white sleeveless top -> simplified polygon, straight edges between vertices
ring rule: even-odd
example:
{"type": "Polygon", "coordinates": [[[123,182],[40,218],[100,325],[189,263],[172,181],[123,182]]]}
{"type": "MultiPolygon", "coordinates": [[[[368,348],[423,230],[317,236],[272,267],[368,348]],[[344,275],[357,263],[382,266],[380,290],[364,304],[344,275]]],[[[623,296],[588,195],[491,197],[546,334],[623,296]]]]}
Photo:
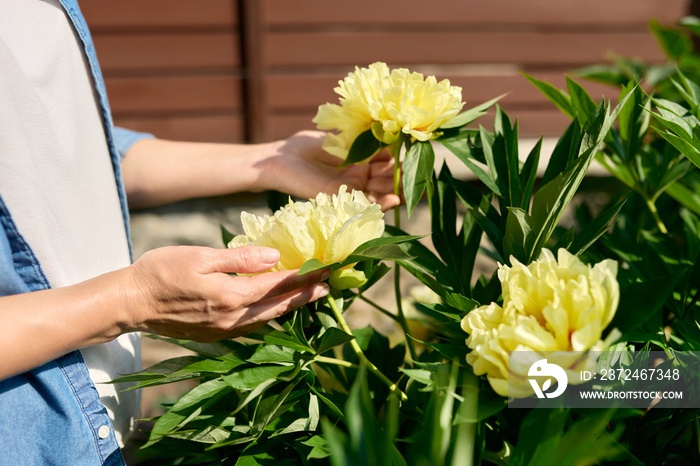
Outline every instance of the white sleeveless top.
{"type": "MultiPolygon", "coordinates": [[[[130,264],[128,245],[113,171],[90,72],[78,36],[57,0],[10,0],[0,2],[0,192],[18,228],[36,255],[53,288],[71,285],[130,264]]],[[[139,399],[134,391],[120,393],[120,387],[104,383],[122,374],[140,369],[140,343],[138,334],[128,334],[108,343],[81,350],[91,376],[114,424],[118,440],[122,446],[138,414],[139,399]]],[[[100,309],[95,312],[109,313],[111,309],[100,309]]]]}

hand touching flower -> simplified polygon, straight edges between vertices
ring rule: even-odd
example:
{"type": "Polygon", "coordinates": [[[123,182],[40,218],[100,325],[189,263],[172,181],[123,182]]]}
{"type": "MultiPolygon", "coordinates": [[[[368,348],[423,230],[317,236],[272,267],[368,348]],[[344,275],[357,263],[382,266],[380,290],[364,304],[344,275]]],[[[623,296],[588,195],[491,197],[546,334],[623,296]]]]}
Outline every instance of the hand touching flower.
{"type": "MultiPolygon", "coordinates": [[[[291,270],[300,268],[307,260],[316,259],[325,264],[330,264],[344,260],[360,245],[368,240],[380,237],[384,230],[383,214],[379,205],[370,203],[361,191],[347,192],[347,186],[341,186],[338,193],[331,196],[326,194],[318,194],[315,199],[305,202],[290,202],[272,216],[258,216],[243,212],[241,218],[245,235],[236,236],[229,244],[230,248],[252,245],[272,247],[280,251],[281,259],[271,270],[291,270]]],[[[331,284],[334,279],[348,278],[348,273],[337,269],[331,276],[331,284]]]]}
{"type": "Polygon", "coordinates": [[[378,153],[366,164],[341,167],[342,160],[331,155],[321,148],[325,134],[319,131],[300,131],[284,141],[274,143],[276,147],[265,166],[265,175],[272,185],[268,189],[273,189],[302,198],[311,198],[320,192],[329,194],[337,193],[341,185],[346,185],[351,189],[360,190],[366,193],[369,200],[380,205],[384,211],[400,204],[400,198],[393,193],[393,181],[394,161],[386,151],[378,153]]]}

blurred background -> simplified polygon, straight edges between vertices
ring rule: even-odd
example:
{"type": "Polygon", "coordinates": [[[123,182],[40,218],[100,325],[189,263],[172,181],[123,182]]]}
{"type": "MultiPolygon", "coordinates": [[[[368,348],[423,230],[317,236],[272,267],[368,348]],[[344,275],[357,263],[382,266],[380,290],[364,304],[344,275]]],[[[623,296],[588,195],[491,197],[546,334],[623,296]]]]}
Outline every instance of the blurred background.
{"type": "MultiPolygon", "coordinates": [[[[563,88],[566,74],[589,65],[604,63],[618,56],[635,57],[647,63],[663,62],[664,56],[648,27],[651,19],[670,26],[687,14],[698,14],[698,0],[346,0],[84,0],[81,6],[93,35],[116,124],[175,140],[246,143],[269,141],[284,138],[299,130],[313,128],[311,121],[321,103],[338,101],[332,88],[355,67],[383,60],[392,68],[403,66],[460,85],[468,108],[507,92],[500,104],[512,118],[519,117],[522,143],[532,145],[537,137],[545,136],[543,157],[570,122],[521,75],[522,71],[563,88]]],[[[193,200],[159,208],[131,212],[135,258],[155,247],[179,243],[223,247],[218,225],[240,234],[239,212],[268,213],[265,194],[241,194],[209,199],[193,200]]],[[[160,401],[179,396],[189,386],[182,384],[144,390],[143,416],[158,414],[160,401]]],[[[353,306],[347,319],[355,326],[372,324],[390,336],[392,323],[371,310],[353,306]]],[[[144,338],[144,366],[182,353],[176,347],[144,338]]],[[[615,101],[618,90],[595,83],[578,80],[596,101],[604,96],[615,101]]],[[[428,214],[419,207],[409,223],[413,234],[428,234],[428,214]]],[[[483,272],[489,273],[494,264],[484,264],[483,272]]],[[[480,122],[490,128],[491,121],[487,116],[480,122]]]]}
{"type": "MultiPolygon", "coordinates": [[[[519,74],[521,70],[557,85],[564,84],[564,73],[583,66],[603,62],[615,54],[639,58],[652,63],[663,57],[647,26],[651,19],[670,25],[690,12],[692,0],[377,0],[119,0],[84,0],[81,6],[92,31],[117,125],[155,133],[162,138],[228,142],[255,142],[283,138],[300,129],[308,128],[319,104],[337,100],[332,88],[354,67],[380,61],[445,78],[462,87],[466,105],[475,105],[506,92],[510,93],[501,103],[511,116],[520,115],[523,136],[558,135],[568,121],[519,74]]],[[[607,89],[590,85],[589,90],[595,99],[607,89]]]]}

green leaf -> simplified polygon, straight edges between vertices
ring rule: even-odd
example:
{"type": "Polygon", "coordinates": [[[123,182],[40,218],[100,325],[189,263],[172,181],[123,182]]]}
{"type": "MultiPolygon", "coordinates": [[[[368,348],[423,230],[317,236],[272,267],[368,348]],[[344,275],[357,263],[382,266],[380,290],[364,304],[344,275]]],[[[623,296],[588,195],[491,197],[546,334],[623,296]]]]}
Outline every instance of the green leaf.
{"type": "MultiPolygon", "coordinates": [[[[429,249],[418,241],[410,241],[401,244],[402,249],[411,257],[401,261],[405,262],[409,262],[414,264],[421,269],[430,273],[434,276],[439,277],[446,273],[449,273],[447,266],[429,249]]],[[[386,225],[386,232],[395,237],[408,236],[401,230],[391,225],[386,225]]]]}
{"type": "Polygon", "coordinates": [[[445,304],[459,310],[464,315],[472,310],[476,308],[480,305],[477,301],[457,293],[446,293],[443,299],[445,304]]]}
{"type": "Polygon", "coordinates": [[[693,109],[700,105],[700,86],[692,80],[686,77],[684,73],[677,69],[677,73],[679,77],[679,82],[672,78],[671,80],[674,86],[679,92],[687,104],[693,109]]]}
{"type": "Polygon", "coordinates": [[[356,248],[354,252],[347,258],[343,261],[330,264],[324,264],[317,259],[311,259],[304,263],[301,267],[298,274],[301,275],[324,269],[335,270],[360,261],[373,259],[394,261],[411,259],[413,257],[405,251],[403,244],[422,238],[422,236],[410,235],[403,235],[401,236],[385,236],[367,241],[356,248]]]}
{"type": "Polygon", "coordinates": [[[225,382],[231,387],[243,391],[247,391],[252,390],[261,384],[271,379],[275,379],[287,372],[291,372],[295,369],[289,366],[272,365],[268,366],[260,366],[244,369],[222,377],[225,382]]]}
{"type": "Polygon", "coordinates": [[[120,377],[113,380],[109,383],[122,383],[164,378],[194,363],[202,361],[202,358],[197,356],[182,356],[159,362],[141,371],[120,377]]]}
{"type": "MultiPolygon", "coordinates": [[[[253,353],[246,346],[232,340],[223,340],[212,343],[202,343],[189,340],[183,340],[170,338],[152,334],[146,336],[151,339],[167,342],[179,346],[206,357],[213,358],[226,355],[232,352],[240,357],[248,352],[253,353]]],[[[250,354],[241,358],[246,359],[250,354]]]]}
{"type": "Polygon", "coordinates": [[[577,255],[583,252],[614,225],[618,214],[628,198],[625,197],[608,206],[591,222],[583,226],[582,230],[575,236],[573,241],[568,250],[573,254],[577,255]]]}
{"type": "Polygon", "coordinates": [[[669,58],[677,59],[684,55],[689,54],[693,48],[692,42],[688,36],[682,31],[661,26],[657,21],[651,21],[649,27],[652,32],[656,37],[665,53],[669,58]]]}
{"type": "Polygon", "coordinates": [[[576,75],[586,79],[599,82],[610,85],[614,87],[619,87],[628,82],[629,78],[620,68],[612,65],[592,65],[576,70],[576,75]]]}
{"type": "Polygon", "coordinates": [[[661,136],[675,147],[680,153],[684,155],[693,163],[700,168],[700,150],[695,145],[698,141],[684,135],[680,136],[677,134],[672,133],[668,131],[660,131],[661,136]]]}
{"type": "Polygon", "coordinates": [[[528,263],[531,258],[531,249],[533,245],[532,225],[533,220],[522,208],[508,207],[508,211],[506,223],[506,229],[503,241],[503,249],[504,253],[508,258],[512,255],[521,262],[528,263]]]}
{"type": "Polygon", "coordinates": [[[342,165],[345,166],[361,162],[371,157],[379,151],[384,146],[380,141],[376,139],[371,130],[367,130],[359,135],[352,144],[347,157],[342,165]]]}
{"type": "Polygon", "coordinates": [[[522,197],[522,201],[519,207],[526,211],[529,209],[530,202],[535,183],[536,182],[541,150],[543,140],[541,137],[535,145],[528,156],[520,172],[521,180],[521,185],[523,186],[522,197]]]}
{"type": "Polygon", "coordinates": [[[576,112],[572,105],[570,98],[565,93],[554,86],[546,82],[540,80],[523,72],[520,73],[527,79],[558,108],[566,115],[574,120],[576,112]]]}
{"type": "Polygon", "coordinates": [[[316,351],[317,354],[321,354],[336,346],[342,345],[354,339],[354,335],[350,335],[339,329],[331,327],[327,329],[319,339],[316,351]]]}
{"type": "Polygon", "coordinates": [[[327,268],[333,270],[340,268],[338,262],[330,264],[325,264],[317,259],[313,258],[308,260],[301,266],[299,270],[298,275],[302,275],[310,273],[327,268]]]}
{"type": "Polygon", "coordinates": [[[326,396],[318,391],[312,386],[310,386],[310,391],[318,397],[335,416],[339,419],[344,420],[345,416],[341,409],[331,400],[326,396]]]}
{"type": "Polygon", "coordinates": [[[151,386],[166,384],[200,377],[213,374],[225,374],[244,363],[244,361],[232,355],[228,355],[227,359],[204,359],[200,357],[192,356],[187,356],[170,359],[156,364],[143,371],[118,378],[110,383],[120,383],[138,381],[138,384],[128,387],[127,390],[131,390],[151,386]]]}
{"type": "Polygon", "coordinates": [[[576,118],[582,126],[583,126],[590,116],[595,114],[597,106],[593,100],[584,88],[567,76],[566,79],[567,88],[569,92],[571,106],[575,113],[576,118]]]}
{"type": "MultiPolygon", "coordinates": [[[[496,185],[501,197],[506,197],[509,195],[507,181],[507,169],[502,169],[505,165],[505,154],[498,154],[504,157],[496,157],[494,151],[498,151],[500,147],[496,145],[496,135],[489,132],[484,128],[480,126],[480,136],[485,160],[489,169],[490,175],[496,185]]],[[[496,118],[496,122],[500,125],[499,118],[496,118]]]]}
{"type": "Polygon", "coordinates": [[[269,345],[277,345],[293,349],[293,350],[297,351],[313,353],[313,349],[312,348],[289,333],[285,333],[277,330],[273,330],[265,335],[264,338],[265,342],[269,345]]]}
{"type": "Polygon", "coordinates": [[[435,161],[435,155],[430,141],[418,141],[409,148],[402,166],[403,172],[403,190],[406,201],[407,213],[409,217],[420,200],[432,178],[435,161]]]}
{"type": "Polygon", "coordinates": [[[223,244],[227,246],[230,242],[235,236],[234,234],[227,230],[224,226],[220,224],[220,230],[223,244]]]}
{"type": "Polygon", "coordinates": [[[541,185],[544,186],[560,174],[564,172],[571,163],[578,155],[578,151],[581,142],[580,125],[575,121],[572,122],[558,141],[551,155],[541,181],[541,185]]]}
{"type": "Polygon", "coordinates": [[[697,192],[688,188],[680,181],[677,181],[668,187],[665,192],[672,197],[682,205],[696,214],[700,216],[700,193],[697,192]]]}
{"type": "Polygon", "coordinates": [[[700,18],[693,16],[686,16],[679,21],[679,24],[687,29],[695,35],[700,37],[700,18]]]}
{"type": "Polygon", "coordinates": [[[254,354],[247,361],[254,364],[282,364],[287,365],[294,363],[295,350],[286,346],[280,346],[272,344],[267,344],[265,345],[258,345],[258,346],[254,354]]]}
{"type": "Polygon", "coordinates": [[[331,453],[329,446],[328,441],[319,435],[314,435],[314,436],[305,441],[301,442],[304,445],[311,447],[311,450],[307,456],[307,460],[310,459],[323,459],[329,457],[331,453]]]}
{"type": "Polygon", "coordinates": [[[183,396],[170,408],[170,410],[159,418],[154,425],[148,441],[143,448],[146,448],[161,440],[164,436],[187,424],[187,420],[191,418],[190,414],[198,408],[202,409],[205,406],[211,405],[217,401],[223,395],[234,390],[224,380],[218,378],[199,385],[183,396]]]}
{"type": "Polygon", "coordinates": [[[509,466],[534,466],[556,464],[553,460],[557,447],[563,435],[565,423],[568,416],[566,410],[558,408],[556,409],[534,409],[525,417],[520,426],[517,444],[509,461],[509,466]]]}
{"type": "Polygon", "coordinates": [[[482,116],[486,114],[488,109],[505,96],[504,94],[497,97],[461,113],[456,116],[443,125],[440,129],[450,129],[465,126],[475,121],[482,116]]]}
{"type": "Polygon", "coordinates": [[[497,119],[500,115],[500,120],[502,128],[502,136],[496,138],[496,142],[501,146],[500,150],[504,155],[498,158],[505,161],[504,173],[507,180],[508,192],[507,201],[509,205],[520,205],[522,202],[522,187],[520,183],[520,164],[518,146],[518,122],[516,121],[512,127],[510,121],[507,115],[501,111],[500,107],[497,107],[497,119]]]}
{"type": "Polygon", "coordinates": [[[658,321],[651,324],[655,330],[662,326],[660,309],[673,293],[676,285],[682,276],[682,272],[676,275],[660,276],[644,281],[631,283],[620,288],[620,303],[609,328],[617,328],[625,334],[642,326],[653,319],[658,321]]]}
{"type": "Polygon", "coordinates": [[[408,376],[410,378],[424,385],[431,385],[433,382],[432,378],[433,376],[433,372],[423,369],[412,369],[402,368],[401,372],[408,376]]]}
{"type": "Polygon", "coordinates": [[[468,145],[468,141],[466,139],[456,138],[445,138],[436,140],[450,151],[454,155],[480,180],[492,191],[499,196],[501,195],[499,187],[496,184],[494,180],[488,172],[474,161],[471,155],[471,151],[468,145]]]}

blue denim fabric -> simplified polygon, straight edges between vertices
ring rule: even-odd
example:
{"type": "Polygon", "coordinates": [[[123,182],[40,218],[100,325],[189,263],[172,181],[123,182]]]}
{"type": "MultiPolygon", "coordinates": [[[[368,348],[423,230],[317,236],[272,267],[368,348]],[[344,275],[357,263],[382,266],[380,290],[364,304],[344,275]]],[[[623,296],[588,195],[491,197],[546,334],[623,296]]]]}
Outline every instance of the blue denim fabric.
{"type": "MultiPolygon", "coordinates": [[[[84,465],[123,465],[124,463],[110,420],[79,352],[75,351],[28,372],[0,381],[0,466],[43,465],[79,466],[84,465]],[[103,425],[109,427],[109,435],[101,440],[98,433],[103,425]]],[[[35,255],[18,230],[6,205],[0,196],[0,296],[47,289],[50,285],[35,255]]],[[[81,41],[91,69],[121,203],[124,225],[130,242],[128,211],[124,189],[121,179],[120,160],[131,144],[150,135],[114,129],[103,79],[89,31],[76,0],[60,0],[81,41]]]]}

